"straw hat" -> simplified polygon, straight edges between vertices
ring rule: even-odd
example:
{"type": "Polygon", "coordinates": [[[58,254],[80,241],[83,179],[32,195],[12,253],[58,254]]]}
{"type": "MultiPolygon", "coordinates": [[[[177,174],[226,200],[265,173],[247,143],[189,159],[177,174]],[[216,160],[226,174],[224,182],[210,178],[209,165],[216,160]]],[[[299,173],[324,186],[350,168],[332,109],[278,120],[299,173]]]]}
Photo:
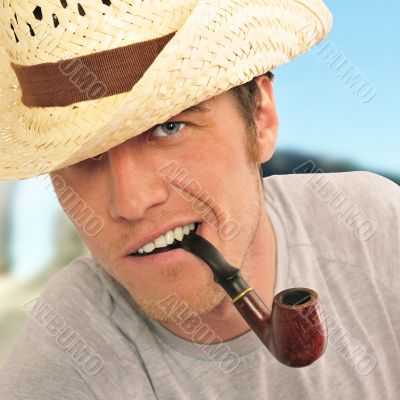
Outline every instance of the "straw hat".
{"type": "Polygon", "coordinates": [[[330,12],[321,0],[27,0],[6,0],[0,4],[1,33],[0,62],[0,179],[24,179],[53,171],[97,155],[143,132],[192,106],[248,81],[302,54],[325,37],[330,29],[332,20],[330,12]]]}

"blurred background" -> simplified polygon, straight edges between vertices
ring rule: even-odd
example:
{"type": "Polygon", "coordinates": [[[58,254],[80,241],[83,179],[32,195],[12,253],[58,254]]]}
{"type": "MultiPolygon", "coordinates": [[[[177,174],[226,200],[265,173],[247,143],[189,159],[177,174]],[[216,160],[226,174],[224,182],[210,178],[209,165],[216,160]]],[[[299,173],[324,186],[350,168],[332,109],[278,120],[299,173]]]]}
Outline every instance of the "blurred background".
{"type": "MultiPolygon", "coordinates": [[[[289,174],[297,167],[309,159],[325,172],[336,172],[362,170],[378,173],[400,184],[400,138],[398,121],[400,84],[398,75],[399,59],[398,43],[400,38],[398,20],[400,13],[400,2],[393,0],[383,2],[359,0],[348,2],[336,0],[326,1],[334,16],[334,26],[329,38],[301,57],[275,70],[275,94],[280,120],[280,137],[277,151],[272,160],[262,166],[264,175],[289,174]]],[[[48,175],[23,181],[0,182],[0,364],[27,316],[21,305],[37,296],[42,288],[55,273],[78,256],[89,252],[79,238],[72,223],[64,216],[57,202],[48,175]]]]}

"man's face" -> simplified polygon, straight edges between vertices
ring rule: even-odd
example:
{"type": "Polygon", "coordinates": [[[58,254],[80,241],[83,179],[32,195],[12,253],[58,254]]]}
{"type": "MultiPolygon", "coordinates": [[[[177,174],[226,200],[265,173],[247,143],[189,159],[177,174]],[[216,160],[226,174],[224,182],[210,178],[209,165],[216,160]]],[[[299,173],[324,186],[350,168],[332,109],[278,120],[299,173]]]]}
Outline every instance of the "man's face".
{"type": "Polygon", "coordinates": [[[130,256],[152,234],[158,236],[177,226],[183,226],[192,222],[200,222],[197,233],[204,237],[214,245],[232,265],[241,268],[245,276],[248,261],[257,250],[252,247],[261,213],[265,213],[265,209],[258,169],[251,165],[246,150],[246,127],[231,93],[224,93],[202,103],[192,111],[184,112],[110,150],[99,160],[89,159],[51,174],[53,181],[58,175],[104,222],[104,227],[95,235],[90,235],[79,225],[75,224],[82,238],[99,264],[128,290],[134,300],[150,318],[162,321],[169,319],[156,303],[173,294],[183,301],[195,313],[200,315],[212,311],[226,296],[221,287],[214,282],[212,272],[202,260],[182,248],[144,257],[130,256]],[[185,179],[176,178],[171,184],[171,176],[185,174],[185,179]],[[173,166],[175,172],[168,174],[169,166],[173,166]]]}

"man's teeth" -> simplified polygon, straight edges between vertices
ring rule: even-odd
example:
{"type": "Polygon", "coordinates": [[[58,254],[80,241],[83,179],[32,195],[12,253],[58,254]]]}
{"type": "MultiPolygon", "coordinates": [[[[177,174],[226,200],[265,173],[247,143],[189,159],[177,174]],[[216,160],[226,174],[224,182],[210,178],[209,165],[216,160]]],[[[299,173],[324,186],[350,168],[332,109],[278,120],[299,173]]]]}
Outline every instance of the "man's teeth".
{"type": "Polygon", "coordinates": [[[181,241],[182,241],[184,235],[188,235],[192,231],[195,229],[195,224],[191,223],[184,226],[178,227],[174,229],[169,231],[165,234],[160,236],[153,241],[145,244],[145,245],[137,250],[137,253],[148,253],[152,252],[155,248],[159,248],[166,247],[174,242],[175,239],[181,241]]]}

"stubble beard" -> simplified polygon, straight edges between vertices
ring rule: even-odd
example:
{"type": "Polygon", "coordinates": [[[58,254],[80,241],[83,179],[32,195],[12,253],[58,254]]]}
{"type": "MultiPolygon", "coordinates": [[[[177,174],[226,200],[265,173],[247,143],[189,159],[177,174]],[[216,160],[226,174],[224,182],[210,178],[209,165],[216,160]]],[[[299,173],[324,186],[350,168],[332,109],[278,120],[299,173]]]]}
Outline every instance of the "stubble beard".
{"type": "MultiPolygon", "coordinates": [[[[179,280],[179,269],[175,268],[164,270],[164,276],[169,283],[177,282],[172,291],[162,299],[158,299],[150,298],[147,294],[143,295],[139,295],[132,290],[130,294],[138,306],[150,319],[168,324],[179,324],[194,316],[199,317],[203,316],[212,312],[223,302],[231,302],[230,298],[222,287],[214,282],[211,271],[204,280],[204,284],[195,285],[195,295],[190,294],[182,285],[187,284],[187,280],[179,280]],[[171,309],[165,309],[165,305],[170,297],[175,297],[171,302],[171,309]]],[[[248,242],[247,246],[241,249],[240,262],[235,266],[239,268],[242,276],[247,281],[252,279],[251,263],[249,249],[256,233],[258,228],[261,209],[259,202],[255,208],[253,218],[253,223],[248,232],[248,242]]],[[[232,259],[238,258],[239,254],[231,254],[232,259]]],[[[260,189],[256,192],[260,195],[260,189]]]]}
{"type": "MultiPolygon", "coordinates": [[[[135,304],[149,319],[168,324],[178,324],[183,322],[194,316],[201,317],[214,311],[223,302],[231,302],[230,298],[221,286],[215,283],[211,271],[200,285],[197,281],[194,285],[194,294],[189,292],[187,279],[179,279],[180,271],[184,269],[184,265],[177,267],[175,266],[167,269],[163,272],[163,276],[168,287],[172,289],[164,296],[156,295],[140,290],[129,285],[124,281],[123,277],[116,276],[112,271],[118,271],[118,267],[112,268],[107,267],[105,263],[98,260],[98,264],[104,269],[127,290],[131,298],[135,304]],[[176,302],[171,306],[174,308],[169,310],[164,307],[164,301],[172,296],[175,297],[176,302]]],[[[251,279],[252,275],[248,251],[258,227],[258,221],[261,209],[257,198],[252,211],[256,214],[251,217],[253,223],[248,232],[248,245],[241,249],[241,253],[240,262],[236,265],[240,270],[242,275],[246,280],[251,279]]],[[[233,251],[232,258],[237,258],[239,252],[233,251]]],[[[257,181],[257,195],[260,196],[260,186],[257,181]]],[[[258,177],[258,169],[255,169],[253,177],[258,177]]]]}
{"type": "Polygon", "coordinates": [[[162,298],[149,297],[148,295],[138,295],[132,292],[131,296],[140,309],[145,313],[148,318],[160,322],[168,324],[179,324],[193,317],[200,317],[210,313],[223,301],[227,298],[226,292],[218,285],[215,282],[207,280],[205,284],[200,286],[196,286],[195,294],[189,293],[189,291],[176,286],[176,290],[169,293],[162,298]]]}
{"type": "Polygon", "coordinates": [[[162,278],[159,282],[155,282],[153,288],[147,288],[147,290],[137,287],[125,277],[118,273],[119,269],[117,265],[110,266],[110,260],[105,261],[102,256],[96,257],[96,263],[111,276],[120,285],[125,289],[127,294],[136,307],[142,311],[148,318],[159,322],[170,323],[180,323],[193,316],[201,316],[212,312],[224,299],[228,299],[228,296],[221,286],[214,282],[211,270],[205,274],[201,274],[197,282],[190,281],[187,276],[181,276],[187,266],[183,265],[175,266],[165,269],[162,273],[162,278]]]}

